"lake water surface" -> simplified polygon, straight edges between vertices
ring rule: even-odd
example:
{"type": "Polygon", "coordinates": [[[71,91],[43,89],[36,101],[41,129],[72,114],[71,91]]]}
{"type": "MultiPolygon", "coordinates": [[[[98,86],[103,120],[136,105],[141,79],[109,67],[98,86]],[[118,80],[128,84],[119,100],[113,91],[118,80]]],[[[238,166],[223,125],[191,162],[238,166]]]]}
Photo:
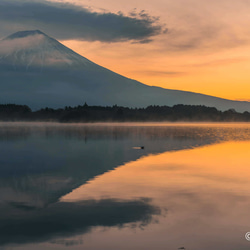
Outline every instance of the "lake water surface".
{"type": "Polygon", "coordinates": [[[140,250],[173,250],[177,249],[198,250],[241,250],[250,249],[250,241],[245,240],[245,234],[250,231],[250,140],[250,124],[171,124],[165,123],[149,124],[72,124],[68,125],[48,123],[0,123],[0,249],[39,249],[140,250]]]}

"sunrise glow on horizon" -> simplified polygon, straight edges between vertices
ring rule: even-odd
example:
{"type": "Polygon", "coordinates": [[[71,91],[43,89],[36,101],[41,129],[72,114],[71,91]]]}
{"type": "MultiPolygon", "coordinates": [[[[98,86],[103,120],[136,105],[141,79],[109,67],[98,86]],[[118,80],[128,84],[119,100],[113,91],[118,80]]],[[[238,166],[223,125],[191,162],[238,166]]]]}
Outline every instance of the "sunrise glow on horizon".
{"type": "Polygon", "coordinates": [[[248,74],[248,68],[250,65],[247,58],[245,48],[238,52],[238,48],[234,50],[235,54],[235,58],[229,58],[232,51],[219,53],[211,56],[209,54],[203,55],[173,55],[167,56],[163,54],[156,57],[146,50],[145,45],[134,45],[129,43],[105,44],[98,42],[72,41],[61,41],[62,43],[88,59],[100,65],[126,77],[130,78],[151,86],[157,86],[168,89],[182,90],[205,94],[228,99],[244,101],[250,101],[249,92],[250,94],[250,77],[248,74]],[[145,54],[138,52],[138,50],[144,51],[145,54]],[[130,57],[124,57],[127,52],[130,57]],[[163,71],[168,68],[170,71],[163,71]],[[227,54],[224,58],[222,54],[227,54]],[[140,49],[139,46],[145,47],[140,49]],[[149,56],[149,60],[145,57],[149,56]]]}

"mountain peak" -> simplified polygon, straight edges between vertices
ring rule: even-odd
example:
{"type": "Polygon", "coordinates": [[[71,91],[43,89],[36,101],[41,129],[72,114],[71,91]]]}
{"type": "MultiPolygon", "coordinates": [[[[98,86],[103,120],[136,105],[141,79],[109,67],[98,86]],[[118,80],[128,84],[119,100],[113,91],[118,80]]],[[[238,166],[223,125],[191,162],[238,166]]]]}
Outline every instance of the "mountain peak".
{"type": "Polygon", "coordinates": [[[51,68],[56,68],[61,71],[68,70],[75,70],[86,66],[92,64],[89,60],[76,53],[59,42],[55,39],[47,35],[39,30],[28,30],[24,31],[19,31],[10,35],[4,39],[0,41],[0,68],[9,68],[17,70],[34,71],[38,71],[51,70],[51,68]]]}
{"type": "Polygon", "coordinates": [[[20,38],[23,38],[36,35],[41,35],[48,36],[39,30],[28,30],[26,31],[19,31],[10,35],[11,36],[6,37],[5,40],[20,38]]]}

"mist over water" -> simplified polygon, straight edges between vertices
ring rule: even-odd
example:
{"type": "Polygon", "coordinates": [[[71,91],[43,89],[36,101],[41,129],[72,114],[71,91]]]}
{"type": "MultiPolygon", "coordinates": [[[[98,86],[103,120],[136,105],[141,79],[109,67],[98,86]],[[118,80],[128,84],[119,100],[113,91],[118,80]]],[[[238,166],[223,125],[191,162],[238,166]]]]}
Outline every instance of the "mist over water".
{"type": "Polygon", "coordinates": [[[245,238],[245,233],[250,231],[250,223],[248,213],[250,207],[249,196],[249,174],[250,124],[172,124],[168,123],[120,124],[69,124],[43,123],[0,123],[0,249],[118,249],[177,249],[181,247],[188,249],[249,249],[249,243],[245,238]]]}

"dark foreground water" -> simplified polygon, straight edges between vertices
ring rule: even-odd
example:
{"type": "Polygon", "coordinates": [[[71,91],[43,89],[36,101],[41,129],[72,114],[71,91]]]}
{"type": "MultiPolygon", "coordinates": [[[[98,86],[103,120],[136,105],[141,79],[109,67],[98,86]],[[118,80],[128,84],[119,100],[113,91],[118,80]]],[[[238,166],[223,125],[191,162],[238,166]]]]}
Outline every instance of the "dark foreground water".
{"type": "Polygon", "coordinates": [[[0,249],[46,249],[147,250],[185,249],[192,250],[239,250],[250,249],[250,241],[246,240],[245,235],[250,229],[250,124],[116,124],[76,125],[8,123],[0,123],[0,249]]]}

